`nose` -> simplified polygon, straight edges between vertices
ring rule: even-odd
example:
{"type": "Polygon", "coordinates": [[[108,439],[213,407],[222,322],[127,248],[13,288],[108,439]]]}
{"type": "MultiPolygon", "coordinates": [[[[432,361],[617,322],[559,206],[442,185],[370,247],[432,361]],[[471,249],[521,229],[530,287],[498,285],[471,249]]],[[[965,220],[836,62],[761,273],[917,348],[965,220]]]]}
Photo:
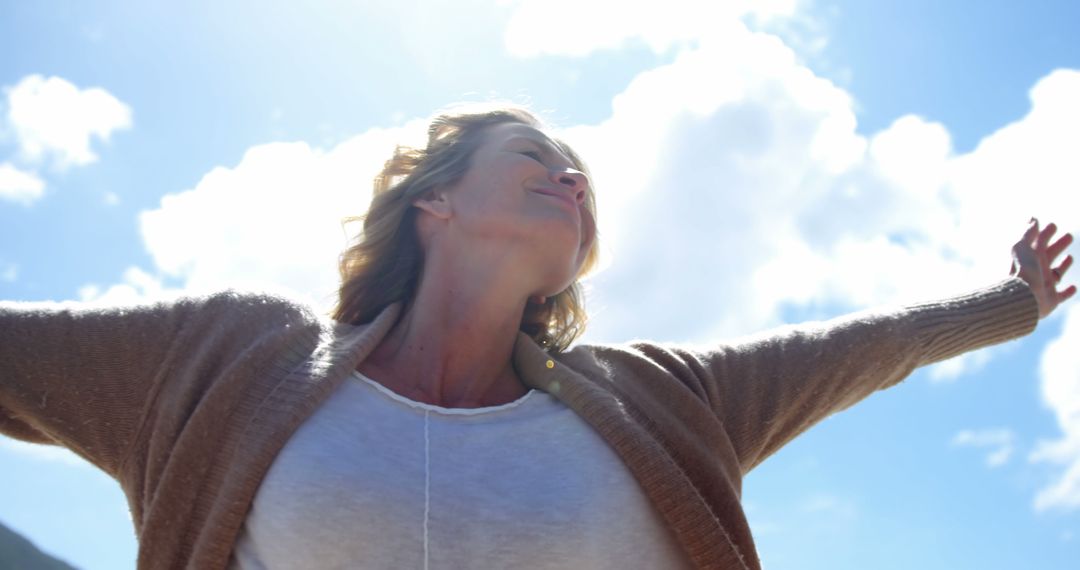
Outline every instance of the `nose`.
{"type": "Polygon", "coordinates": [[[578,204],[584,203],[589,186],[589,182],[587,176],[583,173],[577,170],[568,168],[560,171],[552,171],[552,181],[564,189],[571,192],[578,204]]]}

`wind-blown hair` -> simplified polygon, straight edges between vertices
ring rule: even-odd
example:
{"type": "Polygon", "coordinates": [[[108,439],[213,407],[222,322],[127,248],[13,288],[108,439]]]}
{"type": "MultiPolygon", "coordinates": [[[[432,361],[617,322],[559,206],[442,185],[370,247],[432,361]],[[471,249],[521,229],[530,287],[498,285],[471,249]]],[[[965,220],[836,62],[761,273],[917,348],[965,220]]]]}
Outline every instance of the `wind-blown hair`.
{"type": "MultiPolygon", "coordinates": [[[[500,105],[481,107],[461,107],[436,115],[429,124],[426,148],[399,146],[375,179],[371,204],[366,214],[345,221],[362,221],[363,231],[340,256],[339,268],[341,279],[338,303],[331,315],[335,320],[355,324],[369,322],[385,307],[395,302],[412,303],[423,268],[423,251],[416,226],[417,210],[412,203],[440,186],[450,186],[460,180],[470,166],[472,154],[483,141],[488,127],[504,123],[520,123],[542,130],[543,124],[535,115],[521,107],[500,105]]],[[[599,256],[595,238],[575,282],[563,291],[549,298],[543,304],[527,303],[520,329],[548,350],[563,351],[584,331],[587,319],[582,288],[577,280],[594,268],[599,256]]],[[[575,168],[588,175],[588,170],[578,155],[562,141],[554,140],[560,149],[572,162],[575,168]]],[[[585,201],[586,209],[596,218],[595,196],[590,184],[585,201]]]]}

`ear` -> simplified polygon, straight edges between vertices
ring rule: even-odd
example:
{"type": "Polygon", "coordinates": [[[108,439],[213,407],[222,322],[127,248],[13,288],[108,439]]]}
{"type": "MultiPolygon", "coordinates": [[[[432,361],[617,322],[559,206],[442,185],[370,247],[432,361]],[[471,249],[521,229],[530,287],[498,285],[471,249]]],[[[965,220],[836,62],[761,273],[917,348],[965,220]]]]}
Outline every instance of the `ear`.
{"type": "Polygon", "coordinates": [[[433,189],[424,196],[413,201],[413,206],[439,219],[447,219],[451,217],[452,213],[452,207],[447,193],[441,189],[433,189]]]}

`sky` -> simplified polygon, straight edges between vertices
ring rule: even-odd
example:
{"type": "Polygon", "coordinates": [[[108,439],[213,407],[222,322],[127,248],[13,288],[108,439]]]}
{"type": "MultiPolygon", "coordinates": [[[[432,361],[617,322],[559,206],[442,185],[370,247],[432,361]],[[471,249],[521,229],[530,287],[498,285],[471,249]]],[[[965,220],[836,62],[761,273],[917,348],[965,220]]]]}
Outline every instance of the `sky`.
{"type": "MultiPolygon", "coordinates": [[[[528,104],[589,162],[597,190],[603,268],[587,280],[590,327],[582,342],[621,342],[636,338],[707,345],[793,322],[823,319],[866,308],[927,300],[992,284],[1008,276],[1009,252],[1031,215],[1076,233],[1080,219],[1080,3],[776,0],[765,2],[562,0],[467,0],[443,2],[97,2],[0,0],[0,299],[118,302],[233,287],[276,290],[328,307],[336,284],[335,259],[350,235],[341,218],[364,212],[372,177],[396,143],[414,141],[426,118],[449,103],[498,99],[528,104]]],[[[746,476],[743,500],[763,563],[767,569],[880,568],[1075,568],[1080,548],[1080,301],[1064,305],[1028,337],[930,367],[814,427],[746,476]]],[[[83,569],[133,568],[136,545],[126,503],[116,483],[66,451],[0,439],[0,520],[49,552],[83,569]]]]}

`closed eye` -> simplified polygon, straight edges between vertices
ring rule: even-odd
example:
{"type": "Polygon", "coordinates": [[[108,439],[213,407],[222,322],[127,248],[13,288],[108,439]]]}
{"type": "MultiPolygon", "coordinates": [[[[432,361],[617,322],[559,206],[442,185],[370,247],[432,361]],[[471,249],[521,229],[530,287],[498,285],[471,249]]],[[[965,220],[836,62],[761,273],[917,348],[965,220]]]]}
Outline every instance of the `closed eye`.
{"type": "Polygon", "coordinates": [[[521,151],[520,154],[530,157],[537,161],[542,163],[542,154],[538,151],[521,151]]]}

